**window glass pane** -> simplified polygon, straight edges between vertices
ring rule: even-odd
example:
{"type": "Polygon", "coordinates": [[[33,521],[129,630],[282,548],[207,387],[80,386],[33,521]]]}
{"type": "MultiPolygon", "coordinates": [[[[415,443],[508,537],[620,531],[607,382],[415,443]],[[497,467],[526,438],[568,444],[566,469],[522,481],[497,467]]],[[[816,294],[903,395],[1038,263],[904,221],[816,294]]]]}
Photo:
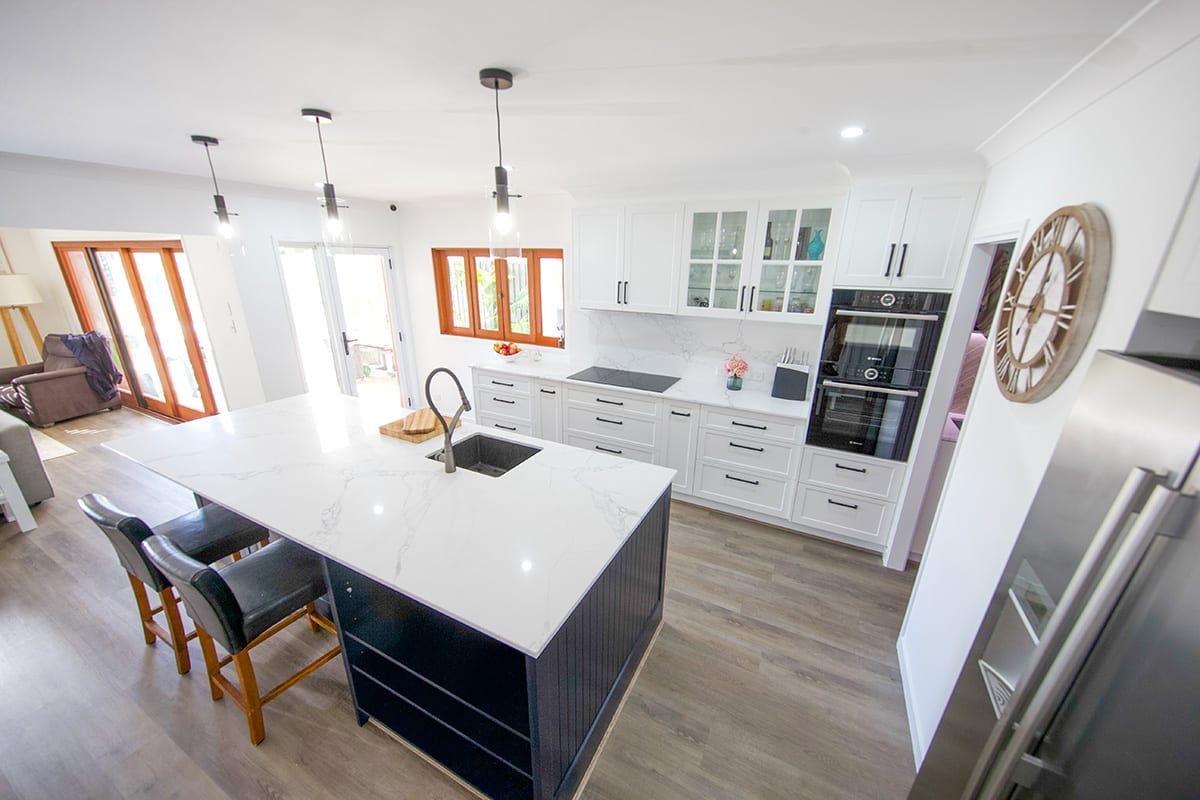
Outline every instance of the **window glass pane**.
{"type": "Polygon", "coordinates": [[[540,291],[542,336],[550,338],[562,338],[564,331],[564,307],[563,262],[561,258],[544,258],[538,260],[540,291]]]}
{"type": "Polygon", "coordinates": [[[102,279],[107,287],[117,321],[123,333],[126,346],[133,364],[129,371],[134,373],[144,396],[165,402],[165,395],[152,354],[150,345],[139,315],[132,291],[127,278],[119,251],[101,251],[95,252],[102,279]]]}
{"type": "Polygon", "coordinates": [[[479,256],[475,258],[476,279],[480,329],[490,331],[499,331],[496,272],[495,265],[491,258],[479,256]]]}
{"type": "Polygon", "coordinates": [[[446,257],[449,290],[452,316],[452,326],[458,328],[470,328],[469,300],[466,273],[466,264],[464,256],[452,255],[446,257]]]}
{"type": "Polygon", "coordinates": [[[224,394],[219,379],[219,375],[212,362],[212,349],[206,324],[201,308],[186,254],[181,251],[174,253],[174,256],[192,323],[193,331],[197,340],[206,374],[218,411],[225,411],[224,394]]]}
{"type": "Polygon", "coordinates": [[[159,341],[161,355],[165,363],[169,379],[179,405],[199,411],[205,410],[199,385],[187,348],[183,330],[171,291],[161,254],[157,252],[134,252],[132,256],[138,275],[143,287],[146,304],[159,341]]]}
{"type": "Polygon", "coordinates": [[[529,283],[529,268],[527,259],[511,257],[506,260],[507,266],[509,325],[511,333],[529,334],[532,329],[530,288],[529,283]]]}
{"type": "MultiPolygon", "coordinates": [[[[124,373],[125,368],[115,345],[114,338],[95,285],[91,270],[83,249],[66,251],[68,263],[81,297],[88,320],[80,320],[81,325],[103,334],[108,340],[112,359],[118,370],[124,373]]],[[[128,382],[122,382],[117,388],[122,391],[129,392],[128,382]]],[[[42,347],[40,341],[37,346],[42,347]]]]}

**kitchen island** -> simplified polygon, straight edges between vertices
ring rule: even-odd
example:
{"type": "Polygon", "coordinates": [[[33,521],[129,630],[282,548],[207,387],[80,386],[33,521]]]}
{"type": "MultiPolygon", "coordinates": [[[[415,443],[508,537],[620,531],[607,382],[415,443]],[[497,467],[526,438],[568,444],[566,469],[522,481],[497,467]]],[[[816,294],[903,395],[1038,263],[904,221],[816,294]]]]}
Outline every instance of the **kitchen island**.
{"type": "MultiPolygon", "coordinates": [[[[426,456],[441,449],[441,438],[417,445],[383,436],[363,415],[356,399],[337,395],[303,395],[112,442],[106,447],[323,555],[359,724],[372,717],[491,798],[566,798],[576,791],[661,621],[671,470],[517,435],[502,438],[539,448],[539,453],[497,478],[460,469],[452,475],[426,456]]],[[[466,424],[454,436],[460,442],[480,430],[466,424]]]]}

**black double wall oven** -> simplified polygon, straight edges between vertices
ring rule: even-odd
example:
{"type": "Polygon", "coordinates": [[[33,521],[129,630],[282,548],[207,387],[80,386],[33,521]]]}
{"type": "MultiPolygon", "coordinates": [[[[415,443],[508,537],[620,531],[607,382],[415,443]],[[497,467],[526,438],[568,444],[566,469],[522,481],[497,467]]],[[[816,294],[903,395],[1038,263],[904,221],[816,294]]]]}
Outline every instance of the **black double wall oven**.
{"type": "Polygon", "coordinates": [[[898,461],[907,461],[951,295],[931,292],[891,292],[876,290],[834,290],[824,340],[807,436],[807,444],[898,461]]]}

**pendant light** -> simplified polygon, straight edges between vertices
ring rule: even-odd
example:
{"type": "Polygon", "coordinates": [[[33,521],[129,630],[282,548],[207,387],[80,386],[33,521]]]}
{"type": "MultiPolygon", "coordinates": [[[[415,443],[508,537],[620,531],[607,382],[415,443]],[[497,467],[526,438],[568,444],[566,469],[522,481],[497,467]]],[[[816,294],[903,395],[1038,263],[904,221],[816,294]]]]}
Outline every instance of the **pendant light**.
{"type": "Polygon", "coordinates": [[[329,111],[313,108],[305,108],[300,111],[303,118],[310,119],[316,124],[324,174],[323,195],[320,201],[324,209],[324,230],[329,240],[340,241],[345,237],[345,222],[341,217],[339,209],[349,207],[344,204],[340,204],[336,196],[334,185],[330,182],[321,131],[321,121],[332,122],[332,115],[329,111]]]}
{"type": "Polygon", "coordinates": [[[211,158],[210,147],[219,145],[219,140],[215,137],[204,135],[191,135],[191,141],[204,146],[214,186],[214,193],[215,213],[218,218],[218,232],[223,238],[228,239],[233,238],[234,230],[230,220],[231,213],[227,209],[225,198],[220,192],[211,158]]]}
{"type": "Polygon", "coordinates": [[[513,87],[513,76],[511,71],[498,68],[485,68],[480,71],[479,76],[480,83],[486,88],[493,90],[495,98],[498,156],[497,164],[494,169],[495,188],[493,194],[496,204],[496,209],[489,228],[489,238],[492,258],[520,257],[519,237],[510,204],[510,198],[518,198],[522,195],[510,193],[508,181],[508,170],[504,165],[500,123],[499,92],[513,87]]]}

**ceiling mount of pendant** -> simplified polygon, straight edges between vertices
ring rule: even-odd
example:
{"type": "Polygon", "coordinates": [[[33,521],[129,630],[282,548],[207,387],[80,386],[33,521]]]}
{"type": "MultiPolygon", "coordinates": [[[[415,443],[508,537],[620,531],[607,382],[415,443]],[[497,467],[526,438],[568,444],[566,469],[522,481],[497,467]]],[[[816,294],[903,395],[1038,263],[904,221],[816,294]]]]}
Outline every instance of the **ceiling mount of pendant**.
{"type": "Polygon", "coordinates": [[[303,118],[310,119],[319,125],[321,120],[328,122],[332,122],[332,113],[326,110],[313,108],[304,108],[300,111],[303,118]]]}
{"type": "Polygon", "coordinates": [[[513,86],[513,75],[511,71],[500,68],[485,68],[480,70],[479,77],[480,83],[486,88],[494,90],[507,90],[513,86]]]}
{"type": "Polygon", "coordinates": [[[215,137],[203,135],[191,135],[191,141],[195,143],[202,144],[206,146],[219,146],[219,140],[215,137]]]}

